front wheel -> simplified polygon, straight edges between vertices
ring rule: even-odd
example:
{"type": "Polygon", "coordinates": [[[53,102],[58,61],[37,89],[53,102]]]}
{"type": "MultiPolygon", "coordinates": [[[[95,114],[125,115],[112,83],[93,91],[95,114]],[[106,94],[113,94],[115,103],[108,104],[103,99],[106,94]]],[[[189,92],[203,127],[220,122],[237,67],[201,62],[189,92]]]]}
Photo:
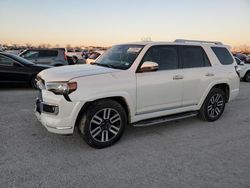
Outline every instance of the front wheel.
{"type": "Polygon", "coordinates": [[[83,114],[82,122],[80,124],[80,130],[84,135],[86,142],[91,146],[97,148],[102,148],[110,146],[117,142],[121,137],[127,124],[127,116],[123,108],[120,104],[112,100],[106,99],[104,100],[96,101],[90,106],[85,114],[83,114]]]}
{"type": "Polygon", "coordinates": [[[213,88],[208,95],[203,104],[200,110],[199,116],[200,118],[201,119],[205,121],[215,121],[219,119],[222,114],[224,110],[226,101],[225,92],[222,90],[218,88],[213,88]]]}

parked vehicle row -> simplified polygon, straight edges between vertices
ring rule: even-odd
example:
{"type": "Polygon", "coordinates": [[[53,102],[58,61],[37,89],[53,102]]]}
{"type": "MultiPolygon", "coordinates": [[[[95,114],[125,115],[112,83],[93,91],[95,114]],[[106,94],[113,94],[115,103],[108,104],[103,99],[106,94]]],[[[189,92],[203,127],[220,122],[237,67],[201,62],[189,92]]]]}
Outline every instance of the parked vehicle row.
{"type": "Polygon", "coordinates": [[[93,64],[79,65],[53,68],[40,72],[37,77],[37,86],[40,92],[36,102],[36,116],[48,131],[59,134],[73,134],[75,126],[79,129],[90,146],[101,148],[111,146],[119,140],[128,124],[136,126],[146,126],[189,117],[197,116],[206,121],[214,121],[220,118],[227,103],[234,99],[239,93],[239,76],[237,64],[228,47],[219,42],[177,40],[171,43],[159,42],[146,42],[123,44],[114,46],[105,53],[93,64]]]}

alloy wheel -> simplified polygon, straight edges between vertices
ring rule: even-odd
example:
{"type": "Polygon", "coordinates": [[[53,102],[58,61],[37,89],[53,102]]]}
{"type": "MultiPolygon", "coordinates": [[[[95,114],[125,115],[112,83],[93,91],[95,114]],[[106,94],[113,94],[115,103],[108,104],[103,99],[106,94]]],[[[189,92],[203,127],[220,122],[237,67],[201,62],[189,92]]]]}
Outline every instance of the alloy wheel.
{"type": "Polygon", "coordinates": [[[92,138],[99,142],[107,142],[111,140],[116,137],[116,136],[119,132],[121,127],[121,117],[119,113],[114,109],[110,108],[105,108],[95,113],[90,122],[90,127],[89,127],[92,138]]]}
{"type": "Polygon", "coordinates": [[[223,96],[220,94],[217,94],[213,95],[209,101],[207,109],[208,113],[208,115],[212,118],[214,118],[220,115],[223,109],[224,102],[223,100],[223,96]]]}

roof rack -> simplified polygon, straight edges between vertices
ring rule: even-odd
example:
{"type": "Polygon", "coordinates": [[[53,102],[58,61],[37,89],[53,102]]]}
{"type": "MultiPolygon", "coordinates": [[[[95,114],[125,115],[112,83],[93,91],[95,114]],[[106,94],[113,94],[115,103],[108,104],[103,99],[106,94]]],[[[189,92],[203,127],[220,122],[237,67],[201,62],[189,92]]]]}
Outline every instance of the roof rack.
{"type": "Polygon", "coordinates": [[[212,44],[219,45],[223,45],[223,43],[222,42],[214,41],[206,41],[192,40],[181,39],[177,39],[173,42],[180,43],[203,43],[212,44]]]}

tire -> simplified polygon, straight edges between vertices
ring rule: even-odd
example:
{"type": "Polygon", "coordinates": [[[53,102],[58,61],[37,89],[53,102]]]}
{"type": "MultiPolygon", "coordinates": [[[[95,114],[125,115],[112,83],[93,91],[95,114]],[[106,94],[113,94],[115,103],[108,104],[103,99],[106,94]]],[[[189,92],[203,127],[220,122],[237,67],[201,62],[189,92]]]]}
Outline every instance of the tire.
{"type": "Polygon", "coordinates": [[[246,82],[250,82],[250,71],[248,71],[245,75],[244,79],[246,82]]]}
{"type": "Polygon", "coordinates": [[[210,122],[218,120],[223,113],[225,108],[226,100],[225,92],[222,90],[218,88],[212,88],[205,100],[200,110],[199,114],[199,118],[205,121],[209,121],[210,122]]]}
{"type": "Polygon", "coordinates": [[[92,147],[97,148],[103,148],[108,147],[116,143],[120,139],[124,132],[125,128],[127,124],[127,116],[124,109],[120,104],[115,101],[108,99],[103,99],[105,100],[100,100],[93,103],[89,106],[86,112],[82,112],[81,117],[82,117],[79,126],[80,131],[84,136],[86,143],[92,147]]]}

